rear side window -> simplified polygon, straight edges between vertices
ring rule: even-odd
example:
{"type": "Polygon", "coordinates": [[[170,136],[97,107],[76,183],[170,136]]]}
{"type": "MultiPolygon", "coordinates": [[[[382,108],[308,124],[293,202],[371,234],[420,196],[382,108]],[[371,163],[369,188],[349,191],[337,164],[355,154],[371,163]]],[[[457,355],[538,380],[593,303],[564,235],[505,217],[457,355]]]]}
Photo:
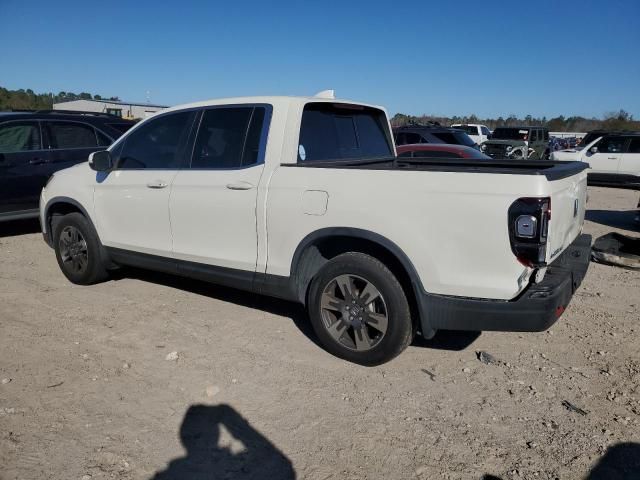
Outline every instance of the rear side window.
{"type": "Polygon", "coordinates": [[[311,103],[306,105],[303,112],[298,151],[298,161],[313,161],[389,157],[393,155],[389,139],[387,119],[383,112],[374,108],[352,105],[325,103],[311,103]]]}
{"type": "Polygon", "coordinates": [[[631,140],[629,146],[628,153],[640,153],[640,136],[635,136],[637,137],[631,137],[631,140]]]}
{"type": "Polygon", "coordinates": [[[200,124],[191,162],[191,168],[214,169],[240,168],[258,163],[260,152],[260,141],[264,123],[265,113],[265,107],[246,106],[248,107],[230,107],[216,108],[205,110],[200,124]]]}
{"type": "Polygon", "coordinates": [[[40,136],[40,130],[37,122],[12,122],[0,126],[0,154],[13,153],[41,149],[40,136]]]}
{"type": "Polygon", "coordinates": [[[118,164],[118,169],[178,169],[182,162],[182,151],[192,124],[194,112],[182,111],[151,118],[140,126],[125,138],[118,164]]]}
{"type": "Polygon", "coordinates": [[[88,148],[98,146],[98,143],[95,130],[92,126],[80,123],[70,122],[56,122],[51,121],[43,123],[48,132],[49,148],[54,149],[88,148]]]}

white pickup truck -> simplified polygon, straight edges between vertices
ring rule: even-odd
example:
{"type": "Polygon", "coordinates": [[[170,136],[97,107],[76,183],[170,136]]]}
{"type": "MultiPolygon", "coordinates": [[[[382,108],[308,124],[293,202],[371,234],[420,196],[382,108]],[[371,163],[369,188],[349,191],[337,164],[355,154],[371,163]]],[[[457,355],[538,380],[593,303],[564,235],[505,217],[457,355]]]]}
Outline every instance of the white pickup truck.
{"type": "Polygon", "coordinates": [[[406,348],[417,333],[429,339],[440,329],[520,331],[546,330],[563,312],[584,275],[589,261],[590,237],[581,234],[586,198],[586,165],[580,162],[397,158],[387,115],[383,108],[338,99],[326,94],[314,97],[258,97],[212,100],[168,109],[136,125],[107,150],[90,155],[89,162],[54,174],[42,192],[40,217],[44,236],[67,279],[77,284],[92,284],[107,278],[109,270],[128,265],[187,276],[305,304],[316,333],[327,350],[350,361],[372,366],[389,360],[406,348]]]}

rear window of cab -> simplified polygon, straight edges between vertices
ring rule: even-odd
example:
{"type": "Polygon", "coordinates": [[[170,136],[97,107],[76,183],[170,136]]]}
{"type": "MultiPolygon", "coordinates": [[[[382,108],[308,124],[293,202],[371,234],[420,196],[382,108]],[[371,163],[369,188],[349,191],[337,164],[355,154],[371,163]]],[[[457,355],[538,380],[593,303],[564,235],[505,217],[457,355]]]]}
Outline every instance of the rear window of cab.
{"type": "Polygon", "coordinates": [[[303,110],[298,149],[298,161],[326,161],[348,159],[393,157],[393,152],[386,114],[378,109],[357,105],[322,102],[308,103],[303,110]]]}

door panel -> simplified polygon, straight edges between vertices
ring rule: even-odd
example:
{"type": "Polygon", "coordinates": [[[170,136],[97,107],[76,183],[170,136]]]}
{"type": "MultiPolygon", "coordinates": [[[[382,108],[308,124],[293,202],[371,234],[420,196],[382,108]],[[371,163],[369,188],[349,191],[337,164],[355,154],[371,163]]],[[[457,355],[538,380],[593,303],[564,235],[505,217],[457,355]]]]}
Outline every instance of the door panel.
{"type": "Polygon", "coordinates": [[[200,263],[255,272],[257,257],[257,236],[256,215],[258,188],[263,169],[263,161],[270,110],[264,106],[240,106],[208,109],[204,111],[195,143],[190,168],[179,171],[173,182],[170,203],[170,214],[175,258],[200,263]]]}
{"type": "Polygon", "coordinates": [[[116,166],[110,173],[97,173],[94,197],[98,230],[102,242],[108,246],[168,257],[172,255],[172,243],[169,219],[169,199],[173,180],[182,163],[187,142],[195,114],[192,110],[154,116],[127,135],[111,150],[116,166]]]}
{"type": "Polygon", "coordinates": [[[161,170],[116,170],[105,176],[96,184],[94,198],[98,232],[104,245],[158,255],[169,255],[172,248],[168,211],[169,205],[170,185],[177,171],[161,170]],[[157,184],[165,184],[163,188],[153,188],[157,184]]]}
{"type": "Polygon", "coordinates": [[[621,155],[619,166],[619,174],[640,176],[640,136],[634,136],[629,139],[626,152],[621,155]]]}
{"type": "Polygon", "coordinates": [[[38,121],[12,121],[0,125],[0,214],[25,210],[37,209],[41,190],[48,178],[46,164],[48,152],[42,150],[40,130],[38,121]]]}
{"type": "Polygon", "coordinates": [[[214,170],[210,171],[182,170],[177,174],[172,187],[170,214],[175,258],[237,269],[254,271],[256,267],[257,251],[256,205],[259,180],[263,169],[263,164],[240,170],[214,170]]]}

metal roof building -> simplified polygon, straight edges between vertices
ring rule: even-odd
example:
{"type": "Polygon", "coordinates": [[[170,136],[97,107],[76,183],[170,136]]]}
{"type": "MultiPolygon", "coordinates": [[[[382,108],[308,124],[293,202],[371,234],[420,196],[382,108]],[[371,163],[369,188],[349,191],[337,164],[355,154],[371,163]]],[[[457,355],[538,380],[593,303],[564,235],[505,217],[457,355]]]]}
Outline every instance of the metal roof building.
{"type": "Polygon", "coordinates": [[[79,111],[107,113],[119,116],[126,119],[140,119],[148,117],[163,109],[168,108],[168,106],[145,103],[128,102],[124,101],[88,99],[81,99],[53,104],[53,109],[58,110],[79,111]]]}

